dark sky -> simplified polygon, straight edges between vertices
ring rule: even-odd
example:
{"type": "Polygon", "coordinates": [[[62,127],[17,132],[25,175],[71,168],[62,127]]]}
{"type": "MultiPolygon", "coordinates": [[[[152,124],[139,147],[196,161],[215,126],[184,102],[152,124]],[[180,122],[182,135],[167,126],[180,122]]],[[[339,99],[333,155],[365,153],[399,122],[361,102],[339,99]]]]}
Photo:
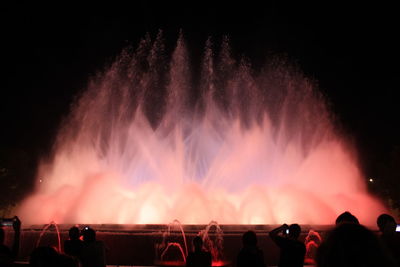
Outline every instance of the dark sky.
{"type": "MultiPolygon", "coordinates": [[[[23,4],[1,7],[1,48],[2,79],[0,95],[0,147],[3,159],[21,153],[28,157],[29,166],[36,166],[36,160],[47,154],[53,137],[63,117],[67,115],[73,97],[84,88],[89,78],[109,62],[128,44],[136,45],[147,31],[154,36],[160,28],[164,30],[167,41],[174,42],[181,27],[190,46],[200,49],[209,35],[219,38],[224,34],[229,34],[235,55],[245,54],[256,64],[271,53],[285,54],[309,76],[317,80],[345,134],[354,140],[361,156],[363,167],[368,176],[379,176],[382,168],[400,150],[399,131],[398,80],[398,44],[395,40],[399,32],[396,22],[396,7],[378,2],[354,4],[322,1],[317,2],[301,1],[294,5],[284,1],[256,3],[249,1],[215,1],[219,4],[205,1],[132,1],[136,5],[93,6],[87,9],[82,6],[23,4]]],[[[30,181],[31,177],[24,177],[24,181],[30,181]]]]}

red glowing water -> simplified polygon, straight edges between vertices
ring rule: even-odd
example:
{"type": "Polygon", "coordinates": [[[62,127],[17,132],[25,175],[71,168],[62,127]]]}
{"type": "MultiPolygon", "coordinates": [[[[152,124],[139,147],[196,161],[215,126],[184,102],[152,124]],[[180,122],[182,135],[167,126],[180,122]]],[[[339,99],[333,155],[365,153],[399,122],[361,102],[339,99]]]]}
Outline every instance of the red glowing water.
{"type": "Polygon", "coordinates": [[[299,72],[283,63],[269,63],[260,71],[253,70],[246,60],[236,61],[231,57],[227,41],[223,41],[217,58],[207,42],[203,59],[201,75],[192,79],[192,67],[182,36],[170,58],[166,57],[163,43],[159,37],[153,42],[147,38],[140,43],[135,53],[124,51],[109,69],[92,80],[87,90],[74,105],[68,119],[61,128],[51,157],[41,163],[38,174],[38,183],[35,193],[23,202],[20,213],[26,223],[94,223],[163,224],[177,219],[186,224],[206,224],[213,219],[222,224],[272,224],[277,223],[332,224],[337,215],[347,210],[356,215],[363,224],[374,224],[376,217],[383,209],[379,202],[368,194],[363,177],[350,146],[336,133],[323,99],[310,81],[299,72]]]}
{"type": "MultiPolygon", "coordinates": [[[[186,266],[186,263],[183,261],[157,261],[154,263],[158,266],[186,266]]],[[[230,262],[226,261],[213,261],[212,264],[213,267],[229,266],[230,262]]]]}

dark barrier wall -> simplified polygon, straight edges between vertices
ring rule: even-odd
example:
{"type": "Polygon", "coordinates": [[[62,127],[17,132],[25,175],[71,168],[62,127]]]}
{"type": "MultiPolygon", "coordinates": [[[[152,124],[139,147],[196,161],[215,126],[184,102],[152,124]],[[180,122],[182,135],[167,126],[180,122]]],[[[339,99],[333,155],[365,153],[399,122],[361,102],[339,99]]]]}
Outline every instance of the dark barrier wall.
{"type": "MultiPolygon", "coordinates": [[[[91,225],[91,227],[97,231],[97,239],[103,241],[107,248],[107,264],[116,265],[154,265],[157,255],[156,244],[161,243],[163,236],[167,229],[166,225],[91,225]]],[[[268,232],[276,226],[248,225],[222,225],[224,245],[223,250],[223,254],[224,260],[232,263],[233,266],[237,255],[242,246],[242,234],[248,230],[254,230],[257,234],[259,248],[263,250],[267,265],[277,265],[279,256],[279,249],[268,236],[268,232]]],[[[33,226],[22,230],[19,259],[23,261],[27,261],[31,252],[38,243],[39,237],[44,226],[33,226]]],[[[48,245],[56,247],[58,246],[57,232],[54,227],[50,227],[42,236],[38,245],[48,245]]],[[[191,243],[193,238],[202,230],[207,226],[204,225],[185,225],[184,228],[189,251],[192,249],[191,243]]],[[[310,229],[317,230],[323,238],[331,226],[302,226],[303,231],[300,240],[304,241],[305,237],[310,229]]],[[[167,241],[179,242],[183,247],[183,239],[178,227],[173,227],[171,233],[168,237],[167,241]]],[[[62,250],[64,240],[68,239],[68,230],[72,225],[59,225],[62,250]]],[[[7,230],[7,243],[12,242],[12,232],[7,230]]],[[[213,228],[209,233],[212,240],[215,237],[213,228]]]]}

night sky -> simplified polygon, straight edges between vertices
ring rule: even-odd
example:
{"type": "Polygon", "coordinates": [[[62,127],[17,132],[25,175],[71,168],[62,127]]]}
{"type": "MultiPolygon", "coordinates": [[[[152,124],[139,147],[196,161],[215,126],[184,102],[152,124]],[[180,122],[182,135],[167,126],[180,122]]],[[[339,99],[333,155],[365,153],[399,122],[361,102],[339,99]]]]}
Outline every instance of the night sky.
{"type": "Polygon", "coordinates": [[[74,97],[84,89],[90,77],[103,69],[127,45],[136,45],[147,31],[154,37],[161,28],[164,32],[165,38],[172,46],[181,28],[191,50],[200,54],[208,35],[218,40],[225,34],[230,36],[233,51],[236,56],[245,55],[256,65],[272,54],[284,55],[297,65],[310,77],[318,81],[321,91],[326,97],[335,116],[338,128],[348,138],[354,142],[360,156],[360,163],[367,178],[372,176],[375,180],[370,189],[380,196],[399,202],[400,154],[398,88],[398,44],[395,40],[399,32],[396,22],[397,10],[394,6],[379,4],[352,4],[326,1],[289,4],[284,1],[255,4],[250,1],[241,1],[237,3],[221,1],[217,4],[204,1],[191,2],[153,1],[133,1],[134,5],[94,6],[88,9],[81,6],[25,4],[4,6],[0,9],[2,78],[0,94],[0,170],[1,206],[17,201],[32,189],[33,179],[38,160],[49,155],[51,144],[62,119],[66,117],[74,97]]]}

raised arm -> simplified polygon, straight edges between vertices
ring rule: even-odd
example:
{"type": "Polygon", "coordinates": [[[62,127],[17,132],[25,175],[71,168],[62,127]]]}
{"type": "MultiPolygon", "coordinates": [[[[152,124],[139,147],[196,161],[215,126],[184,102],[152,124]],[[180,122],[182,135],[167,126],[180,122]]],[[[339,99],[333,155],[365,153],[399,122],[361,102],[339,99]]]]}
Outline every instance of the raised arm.
{"type": "Polygon", "coordinates": [[[281,235],[289,228],[287,224],[284,224],[270,231],[269,234],[270,238],[275,242],[279,242],[279,239],[283,237],[280,236],[281,233],[281,235]]]}

